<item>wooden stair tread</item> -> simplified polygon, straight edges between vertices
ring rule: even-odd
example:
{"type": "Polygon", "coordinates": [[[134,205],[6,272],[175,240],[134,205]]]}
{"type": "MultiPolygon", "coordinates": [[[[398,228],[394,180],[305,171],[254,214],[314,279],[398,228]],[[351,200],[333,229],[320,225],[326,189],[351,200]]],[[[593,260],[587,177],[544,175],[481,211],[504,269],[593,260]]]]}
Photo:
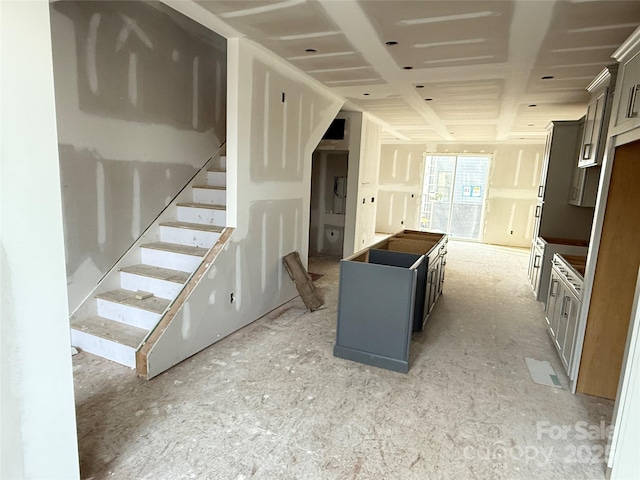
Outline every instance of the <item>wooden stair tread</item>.
{"type": "Polygon", "coordinates": [[[193,185],[192,189],[193,188],[208,189],[219,190],[226,190],[226,187],[224,186],[218,186],[203,184],[199,184],[201,185],[193,185]]]}
{"type": "Polygon", "coordinates": [[[95,298],[105,300],[124,305],[148,311],[155,313],[162,314],[170,304],[170,300],[154,296],[144,299],[139,299],[135,298],[136,292],[123,289],[118,289],[100,293],[95,295],[95,298]]]}
{"type": "Polygon", "coordinates": [[[181,228],[193,230],[198,230],[216,233],[221,233],[224,229],[224,227],[216,225],[196,223],[185,222],[177,221],[172,221],[170,222],[164,222],[159,224],[160,226],[164,226],[176,228],[181,228]]]}
{"type": "Polygon", "coordinates": [[[226,206],[222,205],[214,204],[201,203],[189,202],[180,202],[182,203],[177,203],[177,206],[189,207],[194,208],[199,208],[219,210],[226,210],[226,206]]]}
{"type": "Polygon", "coordinates": [[[204,248],[180,244],[171,243],[165,242],[154,242],[152,243],[144,244],[139,247],[146,248],[188,255],[202,257],[208,252],[208,249],[204,248]]]}
{"type": "Polygon", "coordinates": [[[207,170],[208,172],[217,173],[226,173],[226,170],[221,168],[211,168],[207,170]]]}
{"type": "Polygon", "coordinates": [[[121,268],[119,271],[133,274],[158,279],[180,284],[185,284],[191,273],[143,264],[139,264],[121,268]]]}
{"type": "Polygon", "coordinates": [[[71,324],[72,329],[137,349],[145,338],[148,332],[147,330],[98,316],[87,318],[74,320],[71,324]]]}

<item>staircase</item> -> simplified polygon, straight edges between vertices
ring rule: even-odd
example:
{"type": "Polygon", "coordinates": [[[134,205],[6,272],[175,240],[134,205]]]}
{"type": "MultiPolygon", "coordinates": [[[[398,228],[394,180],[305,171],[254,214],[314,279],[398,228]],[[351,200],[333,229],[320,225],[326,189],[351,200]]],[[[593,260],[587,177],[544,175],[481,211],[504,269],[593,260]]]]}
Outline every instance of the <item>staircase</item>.
{"type": "Polygon", "coordinates": [[[203,168],[104,278],[89,297],[71,316],[71,335],[72,345],[82,350],[127,366],[136,368],[136,353],[192,278],[193,274],[220,238],[226,225],[226,157],[214,157],[203,168]]]}

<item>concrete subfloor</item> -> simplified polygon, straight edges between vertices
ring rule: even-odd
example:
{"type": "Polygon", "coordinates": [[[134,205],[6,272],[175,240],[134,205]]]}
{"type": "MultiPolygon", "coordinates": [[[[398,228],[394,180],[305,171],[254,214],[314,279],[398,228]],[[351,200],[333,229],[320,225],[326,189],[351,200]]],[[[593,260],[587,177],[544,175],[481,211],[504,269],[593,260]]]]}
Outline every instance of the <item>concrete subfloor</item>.
{"type": "Polygon", "coordinates": [[[527,251],[450,241],[444,294],[435,306],[425,331],[413,337],[408,374],[400,374],[332,357],[336,323],[338,262],[325,258],[313,258],[309,270],[323,275],[316,283],[326,297],[326,308],[309,314],[298,298],[149,382],[139,379],[127,368],[82,352],[73,358],[82,477],[100,479],[514,479],[604,479],[606,440],[584,438],[582,427],[590,427],[594,437],[601,424],[609,425],[614,402],[584,395],[570,395],[562,366],[546,330],[542,306],[534,301],[526,276],[527,251]],[[533,384],[523,357],[550,361],[565,388],[533,384]]]}

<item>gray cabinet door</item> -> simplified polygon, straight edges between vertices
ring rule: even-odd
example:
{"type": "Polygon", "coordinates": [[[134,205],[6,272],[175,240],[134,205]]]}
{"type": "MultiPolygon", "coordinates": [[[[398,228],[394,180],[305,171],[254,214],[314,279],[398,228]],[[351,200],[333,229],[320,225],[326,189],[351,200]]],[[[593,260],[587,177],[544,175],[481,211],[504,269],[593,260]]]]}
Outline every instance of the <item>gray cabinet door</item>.
{"type": "Polygon", "coordinates": [[[550,286],[546,304],[546,313],[545,317],[548,327],[551,331],[553,337],[555,337],[555,330],[554,325],[557,325],[558,306],[561,302],[558,301],[558,296],[561,289],[561,282],[557,274],[553,270],[552,272],[550,282],[550,286]]]}
{"type": "Polygon", "coordinates": [[[555,343],[558,350],[561,354],[563,349],[566,335],[569,311],[571,306],[570,302],[570,298],[567,294],[566,288],[563,284],[561,301],[556,328],[555,343]]]}
{"type": "Polygon", "coordinates": [[[577,298],[571,294],[566,294],[567,301],[566,312],[567,313],[566,332],[561,352],[561,357],[566,368],[568,369],[571,364],[573,354],[573,350],[577,327],[577,316],[578,318],[580,304],[577,298]]]}
{"type": "Polygon", "coordinates": [[[537,298],[540,287],[541,274],[543,266],[544,256],[543,250],[534,247],[534,253],[532,269],[532,287],[537,298]]]}

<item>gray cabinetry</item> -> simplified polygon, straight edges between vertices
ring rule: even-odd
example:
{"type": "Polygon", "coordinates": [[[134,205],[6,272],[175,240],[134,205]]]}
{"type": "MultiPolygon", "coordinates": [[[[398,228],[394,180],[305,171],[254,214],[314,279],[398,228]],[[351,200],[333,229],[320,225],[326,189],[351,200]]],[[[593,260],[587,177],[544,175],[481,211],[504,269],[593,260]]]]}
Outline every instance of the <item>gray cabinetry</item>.
{"type": "Polygon", "coordinates": [[[442,290],[446,260],[447,235],[413,231],[404,231],[357,253],[341,261],[336,342],[334,349],[335,356],[395,371],[407,373],[409,366],[408,362],[411,333],[422,329],[442,290]]]}
{"type": "Polygon", "coordinates": [[[576,167],[573,174],[569,200],[569,204],[582,207],[595,207],[601,169],[600,165],[587,168],[576,167]]]}
{"type": "Polygon", "coordinates": [[[544,257],[544,241],[536,237],[532,243],[531,254],[529,260],[529,265],[528,270],[529,280],[537,299],[540,286],[541,271],[544,257]]]}
{"type": "Polygon", "coordinates": [[[581,255],[581,251],[572,251],[571,246],[587,247],[590,236],[594,209],[580,206],[587,185],[582,183],[590,173],[583,173],[584,177],[576,177],[572,174],[576,169],[583,129],[584,119],[576,121],[553,121],[549,126],[540,185],[538,191],[538,202],[534,214],[534,234],[529,265],[529,278],[537,300],[542,302],[546,301],[548,294],[549,277],[551,272],[551,259],[554,253],[559,252],[581,255]],[[551,243],[558,247],[548,247],[551,243]],[[572,203],[571,195],[576,197],[572,203]]]}
{"type": "Polygon", "coordinates": [[[552,259],[556,253],[571,255],[586,255],[588,248],[588,242],[579,240],[557,238],[553,237],[539,237],[534,240],[531,252],[529,264],[529,279],[536,299],[541,302],[547,301],[550,287],[550,280],[552,269],[552,259]]]}
{"type": "Polygon", "coordinates": [[[586,89],[592,94],[591,101],[588,105],[586,114],[584,118],[578,159],[573,172],[571,188],[569,194],[569,203],[576,206],[585,207],[595,207],[602,164],[612,109],[614,87],[617,74],[617,64],[604,68],[586,89]]]}
{"type": "Polygon", "coordinates": [[[546,307],[546,319],[550,335],[556,348],[567,373],[570,375],[571,367],[573,361],[577,328],[577,322],[581,304],[581,297],[582,277],[561,256],[556,254],[553,258],[553,267],[550,277],[550,284],[546,307]]]}
{"type": "Polygon", "coordinates": [[[537,235],[560,238],[586,240],[590,238],[593,209],[589,208],[581,208],[569,203],[572,181],[572,176],[577,162],[579,146],[579,140],[583,127],[583,120],[575,121],[555,121],[550,123],[547,144],[544,160],[543,176],[539,190],[542,195],[539,206],[536,211],[537,235]]]}
{"type": "Polygon", "coordinates": [[[622,79],[618,83],[619,91],[616,97],[615,116],[615,125],[611,132],[615,135],[640,127],[640,52],[632,53],[633,47],[631,43],[624,51],[622,47],[614,53],[614,57],[622,61],[619,73],[622,79]]]}
{"type": "Polygon", "coordinates": [[[613,94],[617,71],[617,64],[604,68],[586,89],[591,93],[591,100],[587,107],[578,163],[578,167],[588,167],[602,164],[613,101],[613,94]]]}

